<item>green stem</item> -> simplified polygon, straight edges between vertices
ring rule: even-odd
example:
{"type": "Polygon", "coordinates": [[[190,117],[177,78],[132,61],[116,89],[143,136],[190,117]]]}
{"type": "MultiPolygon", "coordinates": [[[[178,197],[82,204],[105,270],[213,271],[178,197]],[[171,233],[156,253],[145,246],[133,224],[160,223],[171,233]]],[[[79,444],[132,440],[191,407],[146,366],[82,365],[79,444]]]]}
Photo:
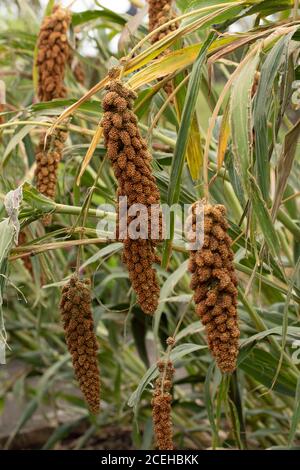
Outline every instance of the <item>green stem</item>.
{"type": "MultiPolygon", "coordinates": [[[[64,214],[75,215],[79,215],[82,211],[82,207],[80,206],[73,206],[61,204],[56,203],[55,210],[54,212],[64,214]]],[[[88,212],[89,216],[98,217],[107,217],[112,220],[116,218],[116,214],[111,212],[107,212],[99,209],[89,209],[88,212]]]]}
{"type": "Polygon", "coordinates": [[[281,209],[280,208],[277,215],[277,219],[294,235],[297,241],[300,241],[300,228],[290,217],[286,212],[281,209]]]}

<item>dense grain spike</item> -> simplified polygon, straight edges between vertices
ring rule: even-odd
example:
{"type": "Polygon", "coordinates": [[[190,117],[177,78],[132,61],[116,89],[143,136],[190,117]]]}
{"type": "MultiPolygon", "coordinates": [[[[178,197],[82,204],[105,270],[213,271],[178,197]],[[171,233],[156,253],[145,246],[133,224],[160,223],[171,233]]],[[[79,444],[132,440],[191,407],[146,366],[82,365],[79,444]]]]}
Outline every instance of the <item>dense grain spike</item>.
{"type": "MultiPolygon", "coordinates": [[[[151,32],[163,25],[172,19],[176,17],[176,15],[172,6],[173,0],[148,0],[149,31],[151,32]]],[[[150,39],[151,43],[154,43],[162,39],[171,32],[176,30],[178,27],[178,22],[173,22],[172,24],[168,25],[161,29],[155,34],[150,39]]],[[[173,92],[173,87],[172,82],[170,80],[164,87],[164,89],[169,96],[173,92]]],[[[163,53],[165,54],[169,51],[167,50],[163,53]]]]}
{"type": "Polygon", "coordinates": [[[173,428],[171,415],[172,407],[171,409],[172,396],[170,392],[172,385],[173,377],[175,370],[171,361],[166,364],[164,361],[159,361],[157,365],[160,373],[158,378],[156,379],[155,386],[151,403],[152,405],[152,413],[156,445],[159,450],[174,450],[173,437],[173,428]]]}
{"type": "MultiPolygon", "coordinates": [[[[151,32],[157,28],[163,25],[172,19],[176,17],[176,16],[172,7],[173,0],[148,0],[149,30],[151,32]]],[[[168,25],[160,30],[155,34],[151,38],[151,42],[154,43],[163,38],[168,34],[173,31],[175,31],[178,27],[177,23],[173,22],[172,24],[168,25]]]]}
{"type": "MultiPolygon", "coordinates": [[[[138,302],[145,313],[153,314],[158,306],[159,288],[155,270],[152,266],[156,260],[155,247],[159,237],[159,232],[156,240],[151,235],[150,230],[154,225],[153,211],[151,214],[151,205],[156,205],[159,212],[160,195],[151,168],[151,158],[145,141],[142,137],[137,125],[137,119],[132,110],[135,93],[118,80],[112,79],[106,87],[106,94],[103,100],[104,115],[102,121],[104,132],[105,144],[107,148],[107,154],[112,164],[118,183],[118,197],[127,196],[128,209],[135,204],[143,204],[146,209],[146,216],[147,220],[143,219],[148,225],[149,230],[147,239],[141,235],[138,239],[134,239],[127,233],[123,238],[117,229],[117,238],[124,240],[123,260],[127,267],[132,285],[137,295],[138,302]]],[[[129,226],[134,219],[128,217],[125,225],[129,226]]],[[[158,233],[160,223],[158,221],[157,228],[158,233]]],[[[118,214],[118,219],[121,220],[121,214],[118,214]]]]}
{"type": "Polygon", "coordinates": [[[41,101],[50,101],[57,98],[62,98],[66,96],[66,89],[64,85],[64,81],[65,69],[69,59],[70,49],[67,37],[67,33],[71,18],[69,11],[62,8],[56,4],[51,15],[45,17],[42,23],[38,39],[37,70],[38,68],[38,96],[41,101]]]}
{"type": "MultiPolygon", "coordinates": [[[[223,205],[205,205],[204,210],[204,246],[197,251],[191,251],[189,269],[192,274],[191,287],[194,291],[194,299],[196,306],[196,311],[205,326],[209,347],[221,371],[225,373],[232,373],[236,368],[236,363],[238,352],[238,340],[240,335],[237,314],[237,279],[233,263],[233,252],[231,248],[231,239],[227,233],[228,225],[225,218],[226,210],[223,205]]],[[[195,213],[192,209],[193,224],[195,222],[195,213]]]]}
{"type": "MultiPolygon", "coordinates": [[[[38,39],[37,70],[38,68],[38,98],[42,101],[50,101],[57,98],[62,98],[66,97],[66,89],[64,83],[65,69],[68,63],[70,55],[70,47],[67,38],[67,33],[71,18],[70,12],[57,5],[54,7],[51,15],[45,17],[42,23],[38,39]]],[[[63,145],[67,137],[66,133],[59,130],[48,140],[44,149],[44,135],[41,136],[36,155],[36,160],[37,164],[36,171],[37,187],[40,192],[54,200],[56,185],[58,164],[61,158],[63,145]]],[[[47,213],[42,220],[44,225],[50,225],[53,217],[47,213]]]]}
{"type": "Polygon", "coordinates": [[[91,305],[91,297],[90,282],[82,282],[74,275],[63,288],[60,309],[63,321],[67,346],[71,355],[76,377],[79,383],[80,388],[92,413],[97,414],[100,408],[100,382],[97,358],[97,340],[94,331],[94,326],[91,305]]]}
{"type": "MultiPolygon", "coordinates": [[[[44,140],[45,136],[42,134],[36,153],[36,173],[37,189],[43,194],[52,199],[55,198],[58,166],[62,156],[63,148],[65,142],[67,138],[68,133],[58,129],[48,139],[45,147],[44,140]]],[[[49,225],[51,222],[51,215],[46,215],[43,219],[44,225],[49,225]]]]}

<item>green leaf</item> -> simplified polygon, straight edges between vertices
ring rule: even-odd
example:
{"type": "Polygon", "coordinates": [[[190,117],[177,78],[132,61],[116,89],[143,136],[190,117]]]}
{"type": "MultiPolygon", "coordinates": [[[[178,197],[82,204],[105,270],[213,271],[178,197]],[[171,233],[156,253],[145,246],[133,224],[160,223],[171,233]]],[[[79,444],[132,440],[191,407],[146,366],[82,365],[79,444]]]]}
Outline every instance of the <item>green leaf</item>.
{"type": "Polygon", "coordinates": [[[126,19],[117,14],[112,11],[107,9],[101,10],[87,10],[80,12],[76,12],[72,14],[72,24],[74,27],[100,18],[106,19],[112,21],[112,22],[123,26],[126,24],[126,19]]]}
{"type": "MultiPolygon", "coordinates": [[[[239,365],[239,368],[243,370],[247,374],[253,378],[259,383],[271,390],[278,362],[278,357],[271,354],[258,348],[254,348],[239,365]]],[[[285,368],[280,371],[276,382],[273,387],[273,390],[278,393],[289,396],[294,397],[295,393],[296,381],[289,372],[289,369],[285,368]]]]}
{"type": "Polygon", "coordinates": [[[267,200],[269,193],[269,185],[270,171],[269,156],[268,133],[268,116],[273,102],[272,91],[275,78],[281,66],[285,61],[286,54],[288,53],[288,47],[294,32],[291,32],[279,40],[268,55],[261,69],[261,73],[256,96],[254,106],[254,112],[255,148],[257,171],[257,180],[264,200],[267,200]]]}
{"type": "Polygon", "coordinates": [[[46,5],[44,16],[50,16],[52,12],[53,8],[55,4],[55,0],[48,0],[47,7],[46,5]]]}
{"type": "Polygon", "coordinates": [[[169,188],[168,197],[168,203],[170,206],[174,203],[178,202],[180,190],[180,183],[184,160],[192,121],[200,87],[202,76],[202,69],[206,58],[207,50],[216,37],[216,33],[210,33],[200,50],[199,54],[193,66],[185,100],[181,121],[178,133],[171,171],[170,179],[171,183],[169,188]]]}
{"type": "MultiPolygon", "coordinates": [[[[208,48],[216,38],[216,34],[211,32],[201,48],[199,54],[193,66],[189,82],[184,105],[179,129],[171,168],[170,181],[167,200],[169,206],[171,206],[179,200],[181,181],[181,177],[187,148],[189,140],[190,130],[201,83],[202,75],[202,70],[206,57],[208,48]]],[[[164,246],[162,266],[166,268],[169,258],[171,241],[174,235],[174,222],[171,217],[170,239],[165,242],[164,246]]]]}
{"type": "Polygon", "coordinates": [[[22,142],[24,138],[35,126],[29,124],[22,127],[12,138],[9,142],[5,150],[2,161],[1,162],[1,167],[3,168],[7,162],[9,156],[12,151],[16,146],[22,142]]]}
{"type": "Polygon", "coordinates": [[[280,245],[278,237],[272,219],[265,202],[260,188],[254,177],[248,172],[248,177],[250,185],[249,194],[250,192],[250,198],[252,202],[254,211],[264,236],[266,242],[271,252],[275,258],[280,255],[280,245]]]}
{"type": "Polygon", "coordinates": [[[173,292],[174,288],[179,281],[185,274],[187,271],[188,264],[188,260],[184,261],[167,279],[161,289],[160,294],[159,304],[154,316],[154,337],[158,337],[159,326],[160,324],[161,316],[165,307],[165,301],[171,292],[173,292]]]}
{"type": "MultiPolygon", "coordinates": [[[[140,401],[143,392],[151,381],[153,381],[158,375],[158,370],[156,364],[153,364],[147,371],[141,380],[137,388],[131,396],[128,401],[128,405],[133,408],[136,416],[138,409],[138,405],[140,401]]],[[[187,343],[186,344],[182,344],[178,346],[173,349],[170,356],[170,360],[174,363],[185,356],[199,350],[207,348],[204,346],[187,343]]]]}
{"type": "Polygon", "coordinates": [[[111,243],[107,246],[101,249],[96,253],[85,261],[81,266],[81,269],[85,268],[89,265],[98,261],[101,260],[109,255],[112,255],[116,253],[122,249],[123,245],[122,243],[118,242],[114,243],[111,243]]]}
{"type": "Polygon", "coordinates": [[[204,400],[207,413],[209,421],[213,435],[213,438],[215,445],[218,445],[218,432],[214,414],[213,400],[218,386],[221,380],[221,376],[218,372],[214,374],[215,370],[215,365],[214,360],[209,366],[206,376],[204,387],[204,400]],[[214,382],[214,386],[212,390],[212,382],[214,382]]]}
{"type": "Polygon", "coordinates": [[[23,427],[33,415],[37,409],[44,395],[48,388],[52,384],[51,380],[56,374],[59,370],[70,358],[69,352],[60,358],[60,360],[56,362],[50,367],[46,371],[38,383],[36,387],[37,392],[35,397],[31,400],[25,408],[12,432],[7,442],[5,447],[9,448],[14,439],[23,427]]]}
{"type": "Polygon", "coordinates": [[[252,143],[252,123],[251,100],[251,92],[253,83],[259,60],[259,51],[257,51],[256,55],[249,60],[242,69],[232,86],[232,89],[230,101],[230,118],[233,147],[233,151],[235,158],[236,167],[239,171],[238,172],[242,179],[244,187],[247,188],[248,184],[248,168],[251,163],[252,143]]]}
{"type": "Polygon", "coordinates": [[[38,192],[32,185],[27,182],[26,181],[23,185],[23,200],[32,207],[32,208],[37,209],[43,212],[50,212],[54,210],[56,206],[55,202],[38,192]]]}
{"type": "Polygon", "coordinates": [[[299,376],[297,383],[295,394],[294,410],[292,418],[290,431],[288,441],[289,448],[291,447],[296,435],[297,429],[300,419],[300,378],[299,376]]]}
{"type": "Polygon", "coordinates": [[[139,355],[141,359],[144,363],[148,369],[150,365],[147,350],[146,343],[147,327],[147,323],[148,317],[143,313],[139,307],[134,306],[132,315],[131,320],[131,330],[136,348],[139,355]]]}
{"type": "MultiPolygon", "coordinates": [[[[259,342],[271,335],[276,335],[282,337],[283,332],[283,328],[282,326],[278,326],[261,332],[253,335],[241,341],[241,348],[244,348],[255,342],[259,342]]],[[[291,326],[287,327],[287,334],[290,335],[299,335],[300,331],[300,327],[294,327],[291,326]]]]}

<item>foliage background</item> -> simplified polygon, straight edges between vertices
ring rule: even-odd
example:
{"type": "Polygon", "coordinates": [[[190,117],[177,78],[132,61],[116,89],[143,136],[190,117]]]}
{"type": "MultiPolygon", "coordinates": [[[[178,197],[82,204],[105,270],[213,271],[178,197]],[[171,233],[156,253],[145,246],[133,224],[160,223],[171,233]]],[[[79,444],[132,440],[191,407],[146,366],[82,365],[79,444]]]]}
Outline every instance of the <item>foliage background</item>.
{"type": "MultiPolygon", "coordinates": [[[[80,448],[113,444],[99,442],[105,428],[114,433],[126,432],[129,447],[149,449],[152,445],[151,386],[156,373],[155,360],[165,352],[165,340],[177,330],[176,343],[171,355],[177,370],[174,386],[173,414],[176,446],[180,448],[248,448],[270,449],[299,447],[300,387],[298,359],[300,283],[299,266],[300,237],[299,208],[299,27],[298,3],[289,0],[207,1],[176,1],[178,15],[183,15],[178,32],[152,46],[147,39],[147,23],[102,7],[96,0],[92,8],[73,15],[70,41],[74,44],[74,32],[79,30],[80,46],[75,54],[87,69],[85,87],[76,82],[71,71],[67,71],[68,100],[37,104],[35,97],[35,46],[45,4],[20,0],[1,3],[5,13],[0,20],[0,80],[5,84],[7,104],[1,129],[0,195],[1,231],[0,254],[2,311],[7,337],[7,364],[0,368],[0,406],[2,414],[1,447],[25,446],[20,437],[42,416],[47,429],[42,442],[29,444],[47,449],[68,446],[80,448]],[[97,142],[93,155],[87,151],[101,119],[101,95],[107,70],[125,56],[124,78],[139,94],[136,107],[140,125],[154,156],[153,166],[163,203],[191,203],[209,190],[211,201],[226,204],[239,280],[239,306],[241,341],[238,370],[232,377],[222,377],[208,352],[202,327],[195,315],[187,271],[188,254],[181,243],[170,240],[161,245],[162,265],[158,269],[161,286],[161,302],[153,320],[143,315],[136,303],[120,258],[121,243],[103,243],[96,231],[96,209],[102,203],[114,203],[116,184],[101,141],[97,142]],[[102,386],[102,412],[97,418],[90,416],[77,389],[65,344],[58,309],[60,289],[76,265],[77,245],[83,243],[81,270],[93,279],[93,315],[97,326],[102,386]],[[69,136],[60,168],[56,202],[52,203],[34,190],[34,152],[40,133],[49,128],[63,111],[68,115],[71,104],[73,113],[68,122],[69,136]],[[18,219],[27,236],[26,246],[15,246],[3,203],[5,193],[26,182],[18,219]],[[161,85],[170,73],[178,89],[174,106],[168,102],[161,85]],[[54,224],[45,230],[38,219],[49,210],[54,212],[54,224]],[[16,404],[15,418],[9,428],[4,418],[11,403],[16,404]],[[24,265],[28,253],[32,254],[33,278],[24,265]],[[95,93],[88,94],[83,102],[76,102],[93,86],[95,93]],[[87,218],[82,217],[90,194],[91,199],[87,218]],[[78,186],[77,181],[84,160],[87,164],[78,186]]],[[[131,14],[141,3],[132,2],[131,14]]]]}

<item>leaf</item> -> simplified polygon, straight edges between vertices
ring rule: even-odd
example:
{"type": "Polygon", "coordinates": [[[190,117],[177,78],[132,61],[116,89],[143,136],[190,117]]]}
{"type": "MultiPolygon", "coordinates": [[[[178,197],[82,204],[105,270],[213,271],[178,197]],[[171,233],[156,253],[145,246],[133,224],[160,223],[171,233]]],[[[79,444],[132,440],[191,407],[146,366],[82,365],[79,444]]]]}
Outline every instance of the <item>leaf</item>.
{"type": "Polygon", "coordinates": [[[215,384],[214,390],[211,393],[211,384],[213,377],[213,373],[215,369],[215,365],[214,360],[209,366],[206,376],[204,386],[204,402],[211,428],[214,438],[214,442],[218,443],[218,432],[215,419],[214,417],[213,400],[216,390],[217,386],[220,382],[221,378],[221,374],[217,374],[215,377],[217,381],[215,384]]]}
{"type": "Polygon", "coordinates": [[[186,153],[186,158],[188,166],[191,176],[193,180],[197,180],[200,178],[200,174],[203,164],[203,150],[201,140],[200,128],[199,127],[196,115],[192,118],[190,133],[186,153]]]}
{"type": "Polygon", "coordinates": [[[22,127],[12,138],[9,142],[5,150],[2,161],[1,162],[1,169],[4,167],[7,162],[8,157],[12,151],[17,145],[21,143],[23,139],[35,126],[34,126],[30,124],[22,127]]]}
{"type": "Polygon", "coordinates": [[[15,234],[15,229],[9,218],[5,218],[4,220],[0,222],[0,364],[5,364],[6,333],[5,328],[2,305],[3,305],[3,296],[5,285],[7,270],[7,262],[10,251],[12,247],[15,234]]]}
{"type": "MultiPolygon", "coordinates": [[[[259,383],[269,389],[272,387],[273,380],[276,370],[278,361],[278,357],[271,354],[258,348],[254,348],[238,366],[247,374],[254,378],[259,383]]],[[[295,393],[296,382],[292,375],[289,373],[289,369],[281,370],[278,376],[277,381],[274,385],[273,390],[281,394],[294,397],[295,393]]]]}
{"type": "Polygon", "coordinates": [[[108,255],[111,255],[117,252],[122,249],[123,245],[123,243],[117,242],[115,243],[111,243],[107,246],[99,250],[99,251],[89,258],[81,265],[80,269],[84,269],[85,268],[89,265],[96,262],[105,257],[108,255]]]}
{"type": "Polygon", "coordinates": [[[55,0],[48,0],[47,7],[46,5],[44,16],[50,16],[52,12],[55,2],[55,0]]]}
{"type": "Polygon", "coordinates": [[[295,440],[298,425],[300,420],[300,376],[298,379],[296,388],[295,393],[294,410],[291,422],[291,426],[289,435],[288,440],[288,447],[291,448],[294,438],[295,440]]]}
{"type": "Polygon", "coordinates": [[[163,312],[165,305],[165,301],[162,301],[162,299],[166,299],[171,292],[173,292],[175,286],[179,281],[185,274],[187,270],[189,260],[184,261],[167,279],[161,289],[160,294],[160,301],[157,309],[154,316],[154,323],[153,332],[155,337],[159,336],[158,335],[159,328],[161,316],[163,312]]]}
{"type": "Polygon", "coordinates": [[[87,92],[77,101],[69,106],[56,120],[48,131],[47,134],[48,135],[54,132],[55,128],[72,114],[90,98],[96,93],[103,89],[108,82],[110,77],[106,76],[107,77],[103,78],[100,82],[95,85],[87,92]]]}
{"type": "Polygon", "coordinates": [[[53,376],[55,380],[56,374],[61,367],[70,359],[69,353],[65,353],[58,361],[48,368],[42,377],[37,384],[36,389],[37,392],[36,395],[29,403],[25,408],[22,414],[14,428],[5,446],[6,449],[8,449],[16,436],[20,431],[26,423],[33,415],[38,407],[39,404],[48,388],[51,384],[50,380],[53,376]]]}
{"type": "MultiPolygon", "coordinates": [[[[192,121],[200,87],[202,75],[202,70],[206,57],[208,48],[216,37],[216,33],[210,33],[208,37],[201,47],[199,54],[193,66],[189,82],[184,105],[173,158],[172,163],[170,177],[170,182],[167,200],[168,205],[171,206],[179,201],[181,178],[190,131],[192,121]]],[[[171,219],[170,234],[170,240],[165,241],[164,248],[162,266],[165,267],[167,266],[170,253],[171,240],[173,239],[174,231],[174,224],[171,219]]]]}
{"type": "Polygon", "coordinates": [[[292,5],[292,0],[278,0],[275,4],[273,0],[265,0],[257,2],[256,0],[254,2],[254,3],[258,3],[258,5],[254,5],[249,11],[248,13],[249,15],[257,13],[262,17],[268,16],[275,13],[277,11],[285,10],[286,9],[291,7],[292,5]]]}
{"type": "Polygon", "coordinates": [[[170,179],[171,183],[169,188],[168,197],[168,203],[170,207],[174,203],[178,202],[180,190],[180,183],[186,149],[188,144],[188,139],[192,120],[199,92],[201,82],[203,65],[206,58],[208,48],[215,38],[216,34],[211,32],[199,51],[199,54],[194,64],[189,82],[184,105],[175,148],[171,171],[170,179]]]}
{"type": "Polygon", "coordinates": [[[72,431],[77,428],[83,422],[83,418],[78,418],[80,419],[73,420],[70,422],[64,423],[58,426],[53,432],[48,439],[44,445],[43,444],[42,450],[46,450],[53,449],[56,443],[60,441],[69,436],[72,431]]]}
{"type": "MultiPolygon", "coordinates": [[[[169,75],[184,68],[194,62],[201,48],[201,43],[199,44],[194,44],[178,50],[169,52],[151,63],[145,68],[136,73],[128,80],[128,84],[133,88],[136,89],[158,78],[162,78],[167,75],[169,75]]],[[[126,71],[126,75],[135,70],[129,67],[126,71]]]]}
{"type": "Polygon", "coordinates": [[[230,111],[229,103],[227,103],[222,119],[221,124],[218,142],[217,163],[217,167],[218,171],[222,167],[225,156],[228,143],[230,135],[230,128],[229,115],[230,117],[229,109],[230,111]]]}
{"type": "Polygon", "coordinates": [[[56,206],[55,202],[38,192],[32,185],[27,182],[25,182],[22,187],[23,191],[23,198],[24,202],[28,203],[32,208],[37,209],[43,212],[50,212],[54,210],[56,206]]]}
{"type": "MultiPolygon", "coordinates": [[[[152,381],[158,376],[158,372],[157,365],[153,364],[147,371],[141,380],[137,388],[130,397],[127,405],[134,408],[134,414],[136,415],[138,410],[138,406],[143,392],[151,381],[152,381]]],[[[173,349],[170,356],[170,360],[174,363],[185,356],[194,352],[198,350],[205,349],[206,346],[197,345],[188,343],[177,346],[173,349]]]]}
{"type": "Polygon", "coordinates": [[[189,303],[192,299],[193,295],[191,294],[181,294],[179,295],[173,296],[158,300],[160,301],[158,302],[164,302],[164,303],[168,302],[185,303],[189,303]]]}
{"type": "Polygon", "coordinates": [[[136,348],[139,355],[141,359],[148,369],[150,365],[147,350],[146,344],[147,326],[147,317],[143,313],[139,307],[133,307],[133,313],[131,319],[131,330],[136,348]]]}
{"type": "Polygon", "coordinates": [[[118,42],[118,50],[119,52],[124,51],[130,41],[131,38],[135,33],[138,29],[147,13],[148,7],[149,6],[145,5],[141,9],[137,11],[137,13],[129,18],[122,31],[118,42]]]}
{"type": "Polygon", "coordinates": [[[258,65],[259,57],[259,49],[256,53],[249,61],[248,60],[236,78],[232,86],[232,90],[230,100],[230,120],[232,139],[236,165],[243,180],[244,187],[247,188],[248,184],[248,168],[251,162],[252,144],[252,123],[251,100],[251,92],[255,74],[258,65]]]}
{"type": "Polygon", "coordinates": [[[277,180],[273,204],[272,209],[272,213],[273,221],[277,213],[282,200],[283,195],[286,188],[287,182],[290,175],[292,169],[300,134],[300,118],[298,121],[286,135],[284,142],[283,150],[278,162],[277,176],[277,180]]]}
{"type": "MultiPolygon", "coordinates": [[[[281,337],[283,332],[283,328],[282,326],[278,326],[261,332],[251,336],[241,341],[241,348],[244,348],[255,342],[255,343],[261,341],[267,337],[271,335],[277,335],[281,337]]],[[[298,327],[291,327],[291,326],[287,328],[287,334],[299,334],[300,332],[300,328],[298,327]]]]}
{"type": "Polygon", "coordinates": [[[176,342],[177,342],[184,338],[184,337],[192,335],[197,334],[204,331],[205,329],[204,325],[203,327],[200,321],[199,320],[192,323],[186,327],[181,330],[180,331],[176,336],[176,342]]]}
{"type": "Polygon", "coordinates": [[[267,122],[270,109],[273,101],[272,92],[274,81],[280,67],[285,60],[285,57],[288,52],[288,47],[294,32],[294,31],[279,39],[268,55],[261,69],[261,73],[254,105],[254,112],[255,148],[257,171],[257,180],[264,200],[267,199],[269,192],[270,167],[269,162],[268,139],[268,127],[267,122]]]}
{"type": "Polygon", "coordinates": [[[82,176],[86,169],[92,157],[99,142],[102,137],[103,133],[103,129],[99,123],[92,140],[87,152],[82,163],[80,171],[76,182],[78,186],[80,185],[80,181],[82,176]]]}
{"type": "Polygon", "coordinates": [[[280,245],[278,237],[270,214],[266,206],[261,190],[256,181],[254,177],[248,172],[248,177],[250,185],[249,193],[253,208],[266,242],[271,252],[275,257],[279,256],[280,252],[280,245]]]}
{"type": "Polygon", "coordinates": [[[80,25],[87,23],[96,19],[102,18],[110,20],[114,23],[119,24],[123,26],[126,24],[126,20],[116,13],[110,10],[104,8],[101,10],[87,10],[80,12],[76,12],[72,14],[72,24],[74,27],[80,25]]]}

